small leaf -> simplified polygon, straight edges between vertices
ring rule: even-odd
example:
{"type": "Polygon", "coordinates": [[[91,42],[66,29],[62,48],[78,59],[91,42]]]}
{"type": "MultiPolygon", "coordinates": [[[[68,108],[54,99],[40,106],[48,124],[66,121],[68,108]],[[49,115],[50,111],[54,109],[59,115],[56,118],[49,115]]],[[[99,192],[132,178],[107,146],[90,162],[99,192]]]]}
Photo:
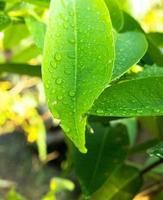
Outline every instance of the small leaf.
{"type": "Polygon", "coordinates": [[[46,30],[46,25],[42,22],[39,21],[32,17],[27,17],[25,20],[28,28],[35,42],[37,47],[42,50],[43,50],[44,42],[44,37],[46,30]]]}
{"type": "Polygon", "coordinates": [[[6,200],[27,200],[25,198],[14,189],[11,189],[7,195],[6,200]]]}
{"type": "Polygon", "coordinates": [[[84,193],[87,196],[96,191],[106,180],[123,162],[127,154],[127,146],[129,145],[128,136],[127,130],[125,126],[118,124],[107,127],[103,125],[97,124],[92,124],[92,128],[94,132],[93,134],[87,131],[87,142],[88,154],[82,154],[77,150],[75,150],[74,155],[74,160],[76,172],[81,184],[84,193]]]}
{"type": "Polygon", "coordinates": [[[12,24],[5,30],[4,35],[3,44],[5,49],[10,49],[18,45],[22,39],[23,39],[29,36],[29,32],[27,28],[24,24],[12,24]],[[11,39],[12,37],[12,41],[11,39]]]}
{"type": "Polygon", "coordinates": [[[83,0],[75,1],[76,0],[68,1],[52,0],[50,8],[50,18],[45,41],[44,55],[42,71],[46,94],[49,107],[54,116],[61,119],[61,125],[67,135],[82,152],[86,152],[85,143],[85,128],[87,117],[85,114],[90,108],[95,100],[109,83],[111,78],[114,59],[114,42],[112,32],[112,28],[108,10],[103,1],[95,0],[88,0],[83,2],[83,0]]]}
{"type": "Polygon", "coordinates": [[[107,5],[110,12],[111,19],[114,27],[118,32],[123,26],[124,22],[123,13],[118,4],[117,0],[105,0],[106,4],[107,5]]]}
{"type": "Polygon", "coordinates": [[[148,154],[151,156],[154,156],[159,158],[163,158],[163,142],[160,142],[160,143],[153,147],[148,150],[148,154]]]}
{"type": "Polygon", "coordinates": [[[163,73],[160,73],[161,67],[158,74],[157,72],[151,76],[147,76],[146,74],[143,76],[139,75],[137,79],[135,79],[128,81],[122,81],[109,87],[106,89],[104,91],[100,96],[95,102],[93,107],[90,112],[90,114],[101,116],[112,116],[121,117],[144,116],[153,116],[162,115],[163,113],[163,92],[162,94],[163,86],[163,73]]]}
{"type": "Polygon", "coordinates": [[[118,78],[121,76],[126,72],[135,64],[142,58],[147,50],[148,45],[147,41],[145,37],[142,33],[134,32],[128,32],[124,33],[118,34],[116,42],[116,51],[115,66],[113,72],[112,78],[113,80],[118,78]]]}
{"type": "Polygon", "coordinates": [[[40,53],[40,52],[36,46],[32,44],[33,45],[28,46],[21,50],[15,53],[13,53],[11,60],[12,62],[19,63],[23,63],[28,61],[32,59],[32,58],[36,58],[40,53]]]}
{"type": "Polygon", "coordinates": [[[140,176],[139,175],[139,171],[135,168],[130,166],[124,165],[113,173],[108,179],[102,187],[95,193],[94,193],[90,199],[91,200],[100,200],[98,199],[107,200],[131,200],[136,195],[140,188],[142,184],[142,180],[140,176]]]}
{"type": "Polygon", "coordinates": [[[5,28],[10,25],[11,21],[10,17],[4,13],[2,12],[0,12],[0,31],[1,31],[5,28]]]}

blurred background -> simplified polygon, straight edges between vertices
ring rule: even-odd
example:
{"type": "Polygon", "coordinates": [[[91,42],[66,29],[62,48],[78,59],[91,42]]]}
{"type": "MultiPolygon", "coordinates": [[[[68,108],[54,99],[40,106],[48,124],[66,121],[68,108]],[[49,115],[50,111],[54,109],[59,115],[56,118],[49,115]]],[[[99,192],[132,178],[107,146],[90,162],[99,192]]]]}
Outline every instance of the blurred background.
{"type": "MultiPolygon", "coordinates": [[[[19,68],[22,63],[36,66],[35,70],[37,73],[37,67],[40,66],[42,61],[41,50],[36,47],[33,40],[30,35],[27,25],[24,23],[20,23],[21,17],[28,13],[38,18],[43,22],[47,23],[48,15],[48,9],[43,8],[21,1],[13,0],[6,3],[0,1],[1,10],[5,9],[10,17],[15,21],[5,28],[0,34],[0,122],[0,200],[26,200],[54,200],[56,194],[56,199],[60,200],[75,199],[78,192],[78,183],[73,172],[69,173],[69,168],[71,163],[66,161],[68,157],[67,150],[67,143],[59,126],[59,121],[51,116],[46,104],[43,87],[39,72],[35,76],[31,76],[33,68],[29,72],[22,71],[19,75],[13,72],[13,68],[19,68]],[[10,65],[3,64],[7,62],[17,63],[10,65]]],[[[163,0],[119,0],[121,7],[140,22],[143,29],[147,32],[163,32],[163,0]]]]}

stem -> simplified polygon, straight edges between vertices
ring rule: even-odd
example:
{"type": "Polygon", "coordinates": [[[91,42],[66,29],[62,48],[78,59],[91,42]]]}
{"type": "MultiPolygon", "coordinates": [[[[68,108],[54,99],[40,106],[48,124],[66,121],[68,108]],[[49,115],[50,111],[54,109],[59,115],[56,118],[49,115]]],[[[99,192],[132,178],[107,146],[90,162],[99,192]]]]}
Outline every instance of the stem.
{"type": "Polygon", "coordinates": [[[147,167],[141,171],[140,175],[143,176],[144,175],[156,167],[163,163],[163,159],[161,159],[152,164],[147,167]]]}

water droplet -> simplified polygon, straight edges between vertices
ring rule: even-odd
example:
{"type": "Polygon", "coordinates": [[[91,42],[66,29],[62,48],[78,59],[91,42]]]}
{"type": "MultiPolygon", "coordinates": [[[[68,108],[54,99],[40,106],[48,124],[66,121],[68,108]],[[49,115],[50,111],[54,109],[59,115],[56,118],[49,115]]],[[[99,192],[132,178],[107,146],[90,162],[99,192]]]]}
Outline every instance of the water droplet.
{"type": "Polygon", "coordinates": [[[56,52],[55,59],[58,61],[60,61],[62,58],[61,54],[57,53],[56,52]]]}
{"type": "Polygon", "coordinates": [[[162,156],[160,153],[157,153],[155,154],[159,157],[163,157],[162,156]]]}
{"type": "Polygon", "coordinates": [[[56,97],[59,99],[57,100],[62,100],[64,98],[61,96],[56,97]]]}
{"type": "Polygon", "coordinates": [[[59,77],[56,81],[56,82],[59,86],[62,82],[62,79],[60,78],[59,77]]]}
{"type": "Polygon", "coordinates": [[[95,112],[98,114],[103,114],[105,112],[103,110],[99,109],[95,112]]]}
{"type": "Polygon", "coordinates": [[[69,41],[71,44],[75,44],[75,39],[69,39],[69,41]]]}
{"type": "Polygon", "coordinates": [[[75,96],[75,91],[70,91],[69,94],[72,98],[73,97],[75,96]]]}
{"type": "Polygon", "coordinates": [[[57,105],[57,101],[56,100],[52,102],[52,105],[57,105]]]}

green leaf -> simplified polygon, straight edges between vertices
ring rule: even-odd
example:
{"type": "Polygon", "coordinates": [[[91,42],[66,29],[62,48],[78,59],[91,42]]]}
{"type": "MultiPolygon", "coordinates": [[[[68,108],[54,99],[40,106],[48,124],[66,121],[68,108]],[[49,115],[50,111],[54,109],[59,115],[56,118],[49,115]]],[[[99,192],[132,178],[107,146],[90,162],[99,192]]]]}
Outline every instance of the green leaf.
{"type": "Polygon", "coordinates": [[[32,17],[27,17],[25,20],[30,33],[31,33],[32,36],[34,41],[35,42],[37,47],[42,50],[43,50],[44,42],[44,38],[46,30],[46,26],[43,22],[39,21],[32,17]]]}
{"type": "Polygon", "coordinates": [[[108,10],[103,1],[95,0],[88,0],[83,2],[83,0],[76,1],[74,0],[65,2],[58,0],[52,0],[50,8],[50,18],[45,41],[44,55],[42,72],[43,76],[43,80],[45,87],[45,91],[49,107],[54,116],[61,119],[61,125],[67,135],[82,152],[86,152],[85,143],[85,128],[87,117],[85,114],[90,108],[95,100],[109,83],[111,78],[114,59],[114,42],[112,32],[112,28],[108,10]]]}
{"type": "Polygon", "coordinates": [[[96,123],[91,126],[94,131],[92,135],[88,130],[86,135],[87,137],[87,142],[88,154],[82,154],[77,150],[74,151],[74,161],[76,172],[81,184],[84,193],[87,196],[96,191],[106,180],[113,172],[115,170],[122,164],[126,156],[128,150],[127,148],[129,144],[128,137],[127,129],[124,125],[120,124],[113,125],[109,127],[96,123]]]}
{"type": "Polygon", "coordinates": [[[34,66],[26,64],[12,63],[7,63],[3,64],[0,64],[0,70],[1,74],[3,72],[13,73],[17,74],[24,75],[34,76],[41,77],[41,73],[40,66],[38,65],[34,66]]]}
{"type": "Polygon", "coordinates": [[[158,143],[156,146],[155,146],[149,149],[148,152],[148,153],[150,156],[154,156],[159,158],[163,158],[163,142],[158,143]]]}
{"type": "Polygon", "coordinates": [[[32,58],[36,58],[40,53],[39,49],[34,45],[33,44],[29,46],[21,50],[20,50],[12,55],[11,61],[14,62],[19,63],[23,63],[28,61],[32,59],[32,58]]]}
{"type": "MultiPolygon", "coordinates": [[[[50,0],[22,0],[25,2],[40,6],[47,7],[48,7],[49,3],[50,0]]],[[[11,3],[14,1],[12,0],[0,0],[2,1],[11,3]]]]}
{"type": "Polygon", "coordinates": [[[147,53],[151,58],[153,62],[160,66],[162,66],[163,64],[163,51],[162,53],[161,49],[158,48],[153,40],[153,39],[150,38],[152,37],[148,37],[149,45],[148,51],[147,53]]]}
{"type": "Polygon", "coordinates": [[[100,96],[95,102],[93,107],[90,111],[90,114],[101,116],[115,116],[119,117],[146,116],[153,116],[162,115],[163,113],[163,92],[162,94],[163,86],[163,69],[161,74],[160,72],[161,68],[159,68],[159,73],[156,72],[152,74],[154,75],[149,76],[146,74],[143,76],[139,75],[137,79],[135,79],[128,81],[122,81],[109,87],[106,89],[104,91],[100,96]]]}
{"type": "Polygon", "coordinates": [[[161,49],[163,46],[163,33],[156,32],[152,32],[147,34],[148,38],[150,38],[156,46],[160,47],[161,49]]]}
{"type": "Polygon", "coordinates": [[[0,9],[1,11],[5,9],[5,7],[6,3],[1,1],[0,2],[0,9]]]}
{"type": "Polygon", "coordinates": [[[136,20],[136,18],[135,20],[132,16],[125,12],[123,12],[124,20],[124,25],[122,30],[120,31],[122,32],[137,31],[143,32],[144,34],[144,32],[140,25],[136,20]]]}
{"type": "Polygon", "coordinates": [[[50,0],[22,0],[25,2],[33,4],[40,6],[48,7],[49,5],[50,0]]]}
{"type": "MultiPolygon", "coordinates": [[[[150,63],[152,59],[153,63],[151,64],[156,63],[158,65],[162,66],[163,64],[163,54],[159,48],[157,47],[156,42],[152,39],[150,35],[146,34],[146,36],[148,40],[148,50],[146,55],[144,59],[145,63],[147,60],[146,61],[147,56],[149,60],[150,57],[150,63]]],[[[144,30],[142,29],[140,25],[133,17],[128,14],[124,12],[124,26],[122,30],[122,32],[130,31],[134,31],[143,32],[145,34],[144,30]]]]}
{"type": "Polygon", "coordinates": [[[130,142],[130,146],[133,146],[136,140],[137,133],[138,131],[137,122],[136,118],[127,118],[123,119],[120,119],[112,121],[113,124],[121,124],[125,125],[128,131],[128,134],[130,142]]]}
{"type": "Polygon", "coordinates": [[[9,26],[5,31],[3,42],[4,48],[6,49],[10,49],[18,45],[22,39],[23,39],[29,36],[29,32],[27,28],[24,24],[13,24],[9,26]],[[11,39],[12,37],[12,41],[11,39]]]}
{"type": "Polygon", "coordinates": [[[26,200],[23,196],[18,193],[17,193],[15,189],[11,189],[7,195],[7,196],[6,200],[26,200]]]}
{"type": "Polygon", "coordinates": [[[112,174],[101,188],[95,193],[94,193],[90,199],[91,200],[100,200],[98,199],[107,200],[131,200],[136,195],[140,188],[142,184],[142,180],[139,175],[139,171],[135,168],[130,166],[124,165],[112,174]]]}
{"type": "Polygon", "coordinates": [[[120,77],[121,76],[126,72],[143,57],[146,51],[147,51],[148,45],[147,41],[145,37],[142,33],[134,32],[128,32],[124,33],[118,34],[116,42],[116,51],[115,66],[113,72],[112,78],[113,80],[120,77]]]}
{"type": "Polygon", "coordinates": [[[110,12],[111,19],[114,27],[118,32],[123,26],[124,21],[123,14],[123,13],[119,6],[117,2],[117,0],[105,0],[106,4],[107,5],[110,12]]]}
{"type": "Polygon", "coordinates": [[[1,31],[6,28],[6,27],[10,25],[11,21],[10,17],[4,13],[2,12],[0,12],[0,31],[1,31]]]}

